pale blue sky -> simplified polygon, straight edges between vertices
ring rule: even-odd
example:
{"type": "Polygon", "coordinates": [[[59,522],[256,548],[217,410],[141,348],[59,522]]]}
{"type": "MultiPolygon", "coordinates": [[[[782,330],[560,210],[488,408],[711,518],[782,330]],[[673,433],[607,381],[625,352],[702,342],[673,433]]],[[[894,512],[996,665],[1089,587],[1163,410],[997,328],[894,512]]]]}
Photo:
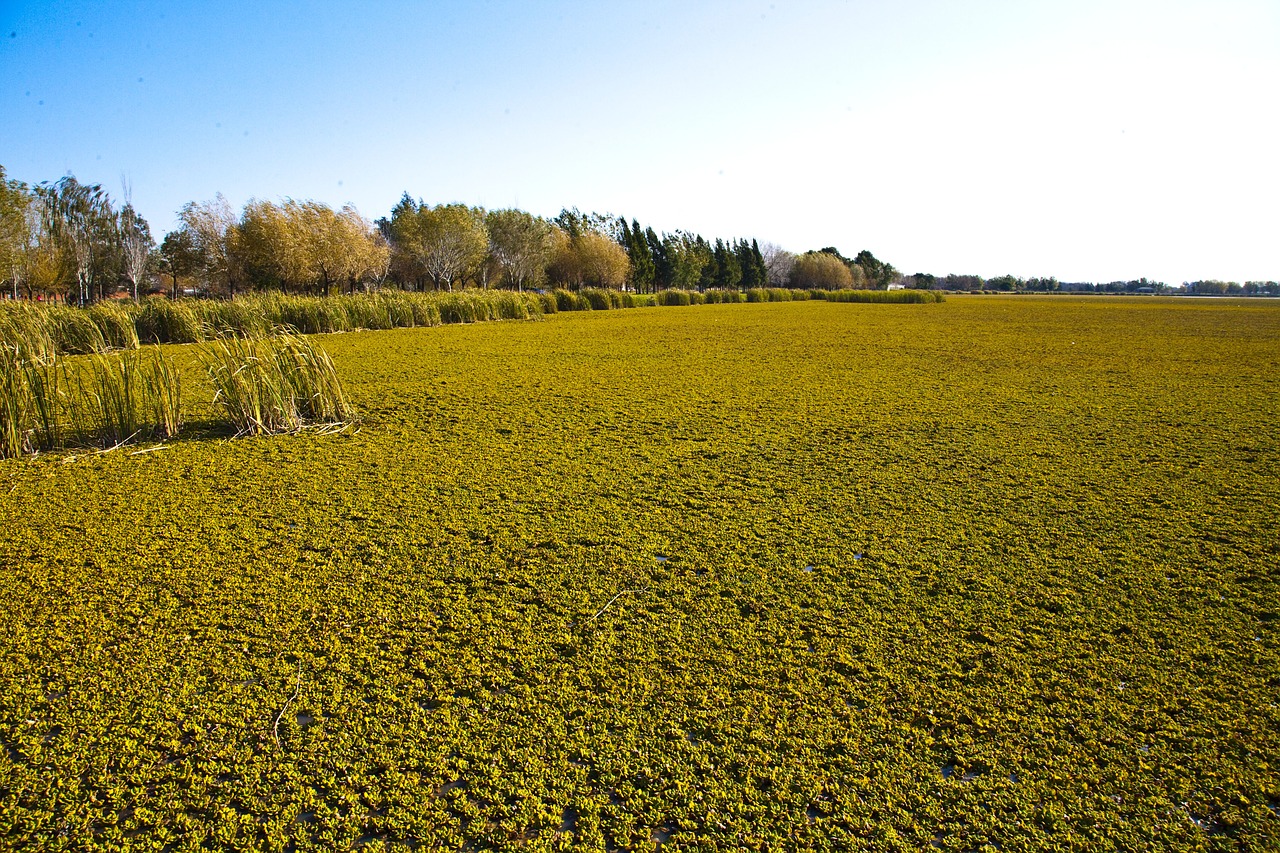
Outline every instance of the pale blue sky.
{"type": "Polygon", "coordinates": [[[662,231],[683,228],[711,237],[753,237],[797,251],[834,245],[850,256],[865,247],[907,272],[1055,275],[1064,280],[1280,279],[1280,4],[1272,0],[1014,2],[1010,0],[863,2],[607,2],[154,3],[121,2],[6,2],[0,9],[0,159],[11,177],[37,183],[71,172],[118,195],[126,174],[137,205],[159,235],[172,227],[181,204],[223,192],[237,209],[251,197],[353,202],[370,219],[385,215],[404,190],[431,203],[457,201],[555,215],[563,206],[624,214],[662,231]]]}

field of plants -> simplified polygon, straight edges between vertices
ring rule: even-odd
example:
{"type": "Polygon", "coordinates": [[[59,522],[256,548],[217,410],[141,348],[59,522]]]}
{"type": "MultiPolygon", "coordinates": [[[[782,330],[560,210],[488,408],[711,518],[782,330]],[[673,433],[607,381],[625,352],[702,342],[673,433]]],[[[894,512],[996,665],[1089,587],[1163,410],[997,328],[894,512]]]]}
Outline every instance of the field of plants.
{"type": "MultiPolygon", "coordinates": [[[[1261,301],[956,297],[940,305],[772,302],[547,314],[540,319],[320,335],[360,423],[343,431],[228,438],[209,402],[194,405],[178,438],[105,452],[79,448],[0,461],[0,847],[58,850],[750,849],[881,850],[1277,850],[1280,839],[1280,305],[1261,301]]],[[[164,345],[187,390],[207,382],[193,345],[164,345]]]]}

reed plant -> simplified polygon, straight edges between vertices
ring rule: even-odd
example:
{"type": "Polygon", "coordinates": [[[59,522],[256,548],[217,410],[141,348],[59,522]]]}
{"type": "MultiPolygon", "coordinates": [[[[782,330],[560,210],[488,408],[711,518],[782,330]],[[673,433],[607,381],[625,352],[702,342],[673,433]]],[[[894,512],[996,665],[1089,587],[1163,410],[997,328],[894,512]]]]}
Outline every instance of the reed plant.
{"type": "Polygon", "coordinates": [[[82,444],[108,447],[126,444],[141,436],[146,426],[142,413],[140,380],[143,360],[136,349],[112,355],[95,354],[74,373],[76,393],[68,397],[67,406],[73,430],[82,444]]]}
{"type": "Polygon", "coordinates": [[[94,323],[91,315],[82,309],[66,306],[51,306],[46,309],[50,334],[59,352],[69,354],[88,354],[105,352],[109,347],[101,329],[94,323]]]}
{"type": "Polygon", "coordinates": [[[144,366],[141,375],[143,398],[149,414],[153,437],[164,439],[174,438],[179,434],[185,418],[182,396],[181,375],[173,361],[166,358],[157,348],[144,366]]]}
{"type": "Polygon", "coordinates": [[[24,368],[22,361],[24,357],[20,347],[6,343],[0,346],[0,457],[9,458],[20,456],[29,449],[28,439],[30,430],[30,406],[24,368]]]}
{"type": "Polygon", "coordinates": [[[815,291],[815,297],[835,302],[889,304],[927,304],[943,302],[945,297],[940,292],[925,290],[904,289],[895,291],[879,290],[849,290],[815,291]]]}
{"type": "Polygon", "coordinates": [[[52,358],[57,355],[59,347],[54,335],[49,313],[45,308],[26,302],[5,302],[0,309],[0,344],[21,349],[25,353],[43,358],[52,358]]]}
{"type": "Polygon", "coordinates": [[[195,343],[205,339],[204,322],[191,300],[173,300],[161,297],[154,297],[144,301],[135,319],[139,339],[153,343],[195,343]]]}
{"type": "Polygon", "coordinates": [[[123,304],[117,301],[99,301],[86,310],[90,320],[101,332],[106,349],[137,349],[139,345],[139,338],[134,318],[140,309],[132,302],[123,304]]]}
{"type": "Polygon", "coordinates": [[[261,339],[222,337],[202,347],[201,357],[214,388],[214,401],[241,436],[295,431],[311,423],[341,425],[354,419],[354,411],[347,402],[334,366],[327,353],[299,334],[286,333],[261,339]]]}

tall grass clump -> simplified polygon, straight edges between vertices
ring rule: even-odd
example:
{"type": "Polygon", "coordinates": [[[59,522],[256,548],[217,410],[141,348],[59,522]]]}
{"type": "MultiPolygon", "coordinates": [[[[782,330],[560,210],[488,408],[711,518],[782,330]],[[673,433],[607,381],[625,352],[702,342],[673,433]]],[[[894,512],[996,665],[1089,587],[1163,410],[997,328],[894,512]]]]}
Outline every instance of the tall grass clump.
{"type": "Polygon", "coordinates": [[[25,355],[20,346],[13,346],[7,343],[0,345],[0,458],[11,458],[19,456],[31,449],[29,439],[31,431],[32,409],[25,372],[25,355]]]}
{"type": "Polygon", "coordinates": [[[193,302],[172,300],[162,297],[153,297],[144,301],[135,319],[137,335],[140,340],[152,343],[195,343],[205,339],[204,320],[193,302]]]}
{"type": "Polygon", "coordinates": [[[136,439],[169,438],[177,435],[183,421],[183,408],[179,373],[171,361],[166,359],[157,347],[148,347],[144,350],[130,350],[109,354],[95,354],[87,361],[72,368],[65,365],[61,381],[75,392],[66,395],[62,402],[71,431],[81,445],[110,447],[128,444],[136,439]]]}
{"type": "Polygon", "coordinates": [[[346,424],[355,414],[347,402],[332,362],[326,353],[301,335],[286,333],[274,337],[257,339],[232,337],[218,338],[203,347],[201,357],[215,390],[214,400],[240,436],[295,431],[311,423],[346,424]]]}
{"type": "Polygon", "coordinates": [[[60,353],[71,354],[88,354],[105,352],[109,347],[101,329],[96,325],[88,312],[82,309],[66,306],[51,306],[46,309],[50,333],[60,353]]]}
{"type": "Polygon", "coordinates": [[[122,445],[139,437],[143,430],[140,402],[140,385],[141,361],[136,349],[111,356],[96,353],[74,373],[77,393],[68,399],[68,409],[73,429],[83,445],[100,444],[104,446],[122,445]]]}
{"type": "Polygon", "coordinates": [[[611,310],[623,308],[623,301],[621,292],[610,288],[593,288],[585,288],[580,291],[581,296],[589,302],[592,310],[611,310]]]}
{"type": "Polygon", "coordinates": [[[185,413],[183,409],[180,373],[173,362],[165,358],[157,348],[148,363],[144,365],[141,375],[143,386],[143,400],[148,410],[153,436],[164,439],[176,437],[183,425],[185,413]]]}
{"type": "Polygon", "coordinates": [[[742,291],[735,289],[717,288],[706,290],[703,294],[704,300],[706,304],[740,303],[745,301],[745,295],[742,291]]]}
{"type": "MultiPolygon", "coordinates": [[[[26,453],[80,446],[113,448],[146,438],[170,439],[179,434],[185,419],[181,375],[175,363],[155,347],[91,354],[85,358],[68,359],[35,353],[22,347],[4,344],[0,346],[0,458],[11,458],[26,453]]],[[[325,400],[334,396],[326,389],[325,400]]]]}
{"type": "Polygon", "coordinates": [[[55,338],[48,310],[25,302],[0,302],[0,345],[18,348],[23,352],[42,358],[54,358],[58,353],[58,344],[55,338]]]}
{"type": "Polygon", "coordinates": [[[132,303],[122,304],[117,301],[99,301],[87,309],[91,321],[101,331],[104,342],[108,349],[137,349],[140,344],[135,322],[136,306],[132,303]]]}
{"type": "Polygon", "coordinates": [[[202,329],[201,340],[230,335],[244,337],[261,337],[269,334],[275,325],[281,322],[269,315],[271,305],[263,303],[270,297],[251,297],[249,298],[224,301],[212,300],[201,300],[193,303],[202,329]]]}
{"type": "Polygon", "coordinates": [[[576,293],[563,288],[557,288],[551,292],[556,300],[557,311],[563,312],[593,310],[589,300],[580,293],[576,293]]]}

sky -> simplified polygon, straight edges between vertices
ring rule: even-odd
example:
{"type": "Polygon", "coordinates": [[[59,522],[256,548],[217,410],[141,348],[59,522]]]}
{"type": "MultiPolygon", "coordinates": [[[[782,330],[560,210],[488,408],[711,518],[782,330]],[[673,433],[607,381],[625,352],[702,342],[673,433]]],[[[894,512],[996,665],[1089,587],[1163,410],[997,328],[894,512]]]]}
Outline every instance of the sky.
{"type": "Polygon", "coordinates": [[[252,198],[354,203],[370,220],[386,215],[404,192],[431,204],[457,202],[555,216],[563,207],[623,215],[661,232],[683,229],[711,238],[752,238],[799,252],[833,245],[850,258],[863,248],[907,273],[1054,276],[1063,281],[1280,280],[1280,3],[1275,0],[889,0],[870,2],[678,0],[407,2],[4,2],[0,6],[0,158],[8,176],[34,184],[70,173],[121,198],[125,188],[158,237],[173,228],[182,205],[223,194],[237,210],[252,198]]]}

